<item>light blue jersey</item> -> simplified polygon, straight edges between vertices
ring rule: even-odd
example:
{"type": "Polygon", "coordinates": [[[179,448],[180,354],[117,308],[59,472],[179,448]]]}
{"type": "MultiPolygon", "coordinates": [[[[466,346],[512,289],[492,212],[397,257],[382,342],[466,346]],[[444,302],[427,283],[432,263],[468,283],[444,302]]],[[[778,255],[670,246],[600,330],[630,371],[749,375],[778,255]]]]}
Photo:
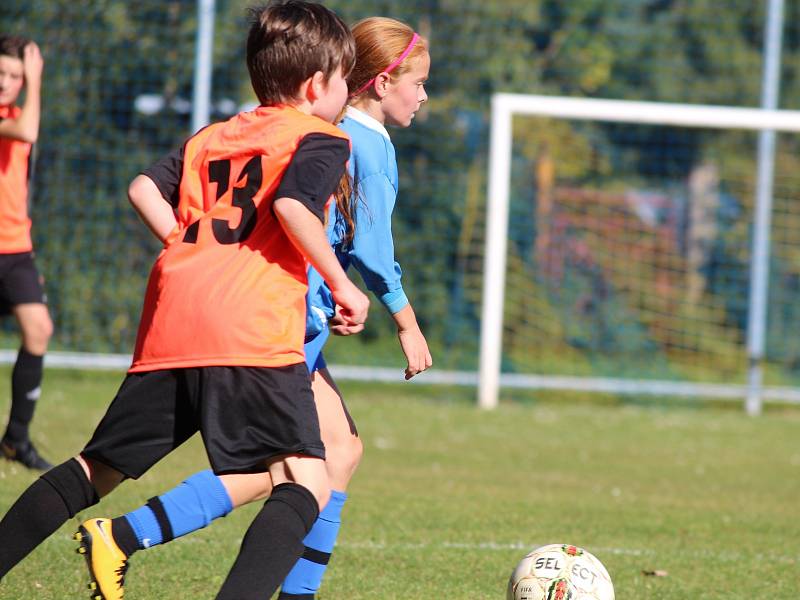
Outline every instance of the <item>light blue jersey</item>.
{"type": "MultiPolygon", "coordinates": [[[[328,238],[344,270],[352,265],[357,269],[367,287],[393,315],[409,304],[401,284],[401,268],[395,260],[391,223],[398,187],[398,174],[394,147],[385,128],[375,119],[352,107],[348,107],[346,115],[340,126],[352,139],[352,150],[348,167],[357,195],[354,238],[349,246],[345,246],[346,224],[334,204],[329,210],[328,238]]],[[[335,303],[329,289],[317,271],[309,268],[309,291],[307,297],[307,342],[326,328],[327,321],[334,313],[335,303]]]]}

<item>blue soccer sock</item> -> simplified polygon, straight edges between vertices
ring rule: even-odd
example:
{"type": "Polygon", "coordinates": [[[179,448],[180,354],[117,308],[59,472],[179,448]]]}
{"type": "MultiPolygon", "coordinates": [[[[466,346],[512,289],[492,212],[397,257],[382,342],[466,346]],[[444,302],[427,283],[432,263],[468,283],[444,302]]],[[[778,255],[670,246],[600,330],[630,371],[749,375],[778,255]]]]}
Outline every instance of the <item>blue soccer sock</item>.
{"type": "Polygon", "coordinates": [[[278,600],[313,600],[315,594],[318,590],[336,541],[340,527],[342,509],[347,497],[346,493],[334,490],[328,503],[320,513],[312,528],[304,540],[305,548],[304,554],[297,562],[284,581],[278,600]]]}
{"type": "Polygon", "coordinates": [[[150,499],[146,505],[124,516],[135,534],[139,550],[170,541],[175,538],[205,527],[215,519],[226,516],[232,509],[232,503],[228,494],[220,479],[209,470],[205,470],[193,475],[168,492],[158,497],[150,499]]]}

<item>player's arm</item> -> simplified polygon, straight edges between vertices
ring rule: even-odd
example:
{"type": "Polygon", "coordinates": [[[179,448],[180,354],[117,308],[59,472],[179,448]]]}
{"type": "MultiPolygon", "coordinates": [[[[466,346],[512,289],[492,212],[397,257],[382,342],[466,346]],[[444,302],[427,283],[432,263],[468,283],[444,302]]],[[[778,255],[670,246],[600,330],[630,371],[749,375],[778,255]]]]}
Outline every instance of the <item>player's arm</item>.
{"type": "Polygon", "coordinates": [[[368,299],[347,277],[329,243],[322,222],[300,201],[285,196],[275,200],[273,207],[276,215],[288,237],[313,267],[317,270],[327,283],[337,304],[342,307],[344,319],[353,324],[363,323],[366,319],[369,303],[368,299]]]}
{"type": "Polygon", "coordinates": [[[131,204],[142,220],[155,236],[163,243],[178,224],[175,213],[179,198],[179,190],[183,164],[183,146],[165,156],[134,179],[128,187],[128,197],[131,204]]]}
{"type": "Polygon", "coordinates": [[[30,41],[23,50],[23,71],[25,90],[25,99],[19,116],[15,118],[8,118],[0,120],[0,136],[9,138],[32,144],[37,141],[39,130],[41,111],[41,89],[43,65],[43,60],[38,45],[30,41]]]}
{"type": "Polygon", "coordinates": [[[425,338],[418,323],[413,309],[402,287],[401,280],[402,271],[395,259],[391,221],[391,217],[395,202],[396,192],[387,177],[382,174],[375,174],[358,182],[359,196],[364,200],[357,203],[356,229],[350,253],[352,263],[360,273],[369,290],[375,294],[391,315],[396,324],[400,345],[407,361],[405,376],[408,379],[432,366],[432,358],[425,338]]]}
{"type": "Polygon", "coordinates": [[[163,243],[171,231],[176,227],[177,223],[173,207],[163,198],[156,184],[147,175],[138,175],[131,183],[128,189],[128,197],[131,204],[150,231],[163,243]]]}
{"type": "Polygon", "coordinates": [[[327,201],[336,189],[350,154],[349,144],[346,139],[315,132],[303,138],[293,156],[275,193],[275,199],[272,208],[287,235],[291,241],[326,281],[336,303],[342,307],[342,314],[349,324],[363,323],[367,315],[369,300],[347,277],[329,243],[323,225],[327,201]]]}

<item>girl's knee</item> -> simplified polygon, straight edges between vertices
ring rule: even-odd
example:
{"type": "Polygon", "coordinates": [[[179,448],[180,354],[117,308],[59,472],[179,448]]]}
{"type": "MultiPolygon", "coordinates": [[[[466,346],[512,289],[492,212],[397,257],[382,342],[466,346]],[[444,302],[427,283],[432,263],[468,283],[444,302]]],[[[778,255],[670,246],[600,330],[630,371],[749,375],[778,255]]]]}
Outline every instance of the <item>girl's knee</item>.
{"type": "Polygon", "coordinates": [[[350,448],[350,462],[354,471],[360,462],[364,452],[363,443],[360,437],[352,436],[349,444],[350,448]]]}
{"type": "Polygon", "coordinates": [[[363,455],[363,444],[360,438],[355,436],[349,436],[346,438],[326,445],[326,461],[329,475],[333,481],[349,480],[359,464],[363,455]]]}

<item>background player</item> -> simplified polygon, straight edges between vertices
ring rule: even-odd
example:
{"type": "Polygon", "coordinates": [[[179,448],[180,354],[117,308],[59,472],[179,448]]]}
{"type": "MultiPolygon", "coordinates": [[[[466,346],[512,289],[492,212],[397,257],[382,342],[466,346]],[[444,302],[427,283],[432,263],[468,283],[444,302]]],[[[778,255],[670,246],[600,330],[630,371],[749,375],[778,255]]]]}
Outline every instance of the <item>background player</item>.
{"type": "Polygon", "coordinates": [[[53,329],[41,278],[35,266],[28,209],[30,169],[32,158],[32,146],[37,140],[40,122],[43,61],[39,48],[35,43],[19,36],[0,36],[0,314],[13,314],[20,328],[21,346],[12,373],[11,409],[8,424],[0,445],[3,457],[37,470],[48,470],[51,464],[40,456],[30,439],[29,428],[39,398],[43,373],[43,360],[53,329]],[[20,108],[16,103],[24,86],[26,99],[20,108]]]}
{"type": "MultiPolygon", "coordinates": [[[[23,493],[0,523],[0,577],[71,516],[96,502],[127,477],[135,478],[200,429],[209,459],[216,473],[268,472],[276,487],[245,535],[242,547],[217,597],[223,600],[269,597],[304,550],[302,542],[330,493],[317,417],[303,355],[307,260],[323,275],[350,325],[364,323],[368,299],[348,280],[326,240],[322,223],[325,204],[342,176],[349,153],[348,138],[332,124],[347,99],[346,77],[354,61],[353,39],[345,24],[323,5],[291,0],[255,10],[247,42],[247,65],[261,107],[199,131],[172,158],[182,163],[180,180],[144,178],[161,184],[164,197],[177,198],[176,214],[159,196],[156,204],[136,205],[147,225],[166,242],[151,272],[131,368],[117,395],[81,455],[48,471],[23,493]],[[280,71],[280,80],[267,76],[280,71]]],[[[102,521],[83,535],[108,535],[102,521]]]]}
{"type": "MultiPolygon", "coordinates": [[[[349,167],[356,193],[349,199],[340,199],[330,213],[329,238],[343,266],[352,264],[396,321],[400,343],[407,361],[406,379],[430,367],[432,358],[412,308],[402,288],[400,267],[395,261],[391,229],[391,217],[399,185],[394,150],[384,124],[406,127],[427,97],[424,88],[430,65],[427,42],[404,23],[384,18],[368,18],[352,27],[356,45],[356,66],[347,81],[353,96],[340,127],[350,135],[353,145],[349,167]]],[[[311,269],[309,275],[306,359],[313,376],[312,384],[326,450],[326,465],[333,490],[329,501],[305,541],[306,551],[283,584],[280,599],[311,600],[319,587],[339,530],[346,489],[364,451],[359,436],[320,352],[329,334],[326,320],[330,319],[333,331],[347,336],[361,329],[340,324],[335,316],[335,302],[318,273],[311,269]]],[[[212,520],[228,513],[231,509],[269,494],[270,481],[262,475],[216,475],[204,470],[130,514],[110,520],[113,541],[108,543],[95,536],[89,565],[93,581],[97,582],[107,600],[122,598],[122,585],[115,573],[127,570],[127,560],[135,551],[163,543],[207,525],[212,520]]]]}

